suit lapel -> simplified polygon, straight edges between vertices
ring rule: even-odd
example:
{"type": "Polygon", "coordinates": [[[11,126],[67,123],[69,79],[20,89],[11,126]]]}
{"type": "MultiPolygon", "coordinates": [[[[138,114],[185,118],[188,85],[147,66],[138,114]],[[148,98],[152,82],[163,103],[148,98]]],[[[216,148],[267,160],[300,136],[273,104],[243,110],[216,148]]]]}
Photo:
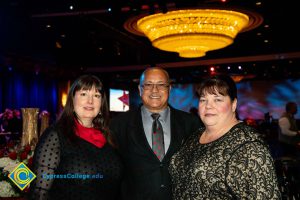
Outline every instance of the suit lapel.
{"type": "MultiPolygon", "coordinates": [[[[159,160],[154,153],[151,148],[151,147],[148,142],[144,131],[142,120],[141,112],[140,107],[137,111],[133,113],[133,115],[129,128],[129,135],[128,141],[129,141],[133,142],[130,145],[131,151],[135,151],[134,152],[143,156],[149,156],[154,159],[156,159],[159,163],[159,160]]],[[[171,107],[170,108],[170,116],[171,134],[171,138],[170,145],[163,160],[169,160],[173,154],[177,151],[180,146],[182,142],[183,137],[182,132],[182,128],[180,122],[181,122],[180,115],[178,115],[177,111],[171,107]]]]}
{"type": "Polygon", "coordinates": [[[171,107],[170,108],[170,116],[171,134],[171,138],[170,145],[165,157],[166,159],[170,159],[172,155],[176,152],[181,143],[181,137],[180,137],[182,130],[180,123],[180,118],[179,114],[177,117],[177,113],[176,110],[171,107]]]}
{"type": "Polygon", "coordinates": [[[140,109],[138,109],[138,111],[134,113],[134,115],[131,121],[129,128],[129,141],[132,141],[131,147],[134,149],[131,149],[139,153],[140,154],[142,154],[156,157],[156,156],[152,150],[147,140],[143,126],[142,118],[140,109]]]}

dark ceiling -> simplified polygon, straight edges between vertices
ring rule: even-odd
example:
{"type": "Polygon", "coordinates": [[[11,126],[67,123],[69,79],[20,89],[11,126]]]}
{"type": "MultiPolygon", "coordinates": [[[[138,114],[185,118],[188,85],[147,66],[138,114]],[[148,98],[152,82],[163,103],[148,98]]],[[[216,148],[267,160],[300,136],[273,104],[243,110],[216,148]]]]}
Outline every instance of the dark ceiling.
{"type": "Polygon", "coordinates": [[[1,68],[0,72],[9,69],[33,71],[37,73],[44,73],[55,76],[74,75],[81,73],[106,73],[121,80],[126,77],[135,78],[145,67],[157,65],[169,68],[170,72],[177,78],[183,81],[191,81],[195,78],[209,72],[209,67],[214,66],[217,71],[224,72],[229,71],[233,74],[255,75],[253,77],[270,78],[300,78],[300,49],[299,10],[295,0],[280,1],[276,0],[228,0],[224,3],[220,0],[175,0],[171,1],[157,0],[29,0],[1,0],[0,7],[0,38],[1,68]],[[131,17],[146,12],[167,11],[170,5],[174,8],[193,7],[206,7],[221,6],[248,9],[261,14],[264,19],[263,23],[256,29],[239,34],[233,44],[223,49],[209,52],[205,57],[194,59],[181,58],[175,53],[165,52],[152,47],[150,42],[147,38],[134,35],[125,30],[123,26],[124,22],[131,17]]]}

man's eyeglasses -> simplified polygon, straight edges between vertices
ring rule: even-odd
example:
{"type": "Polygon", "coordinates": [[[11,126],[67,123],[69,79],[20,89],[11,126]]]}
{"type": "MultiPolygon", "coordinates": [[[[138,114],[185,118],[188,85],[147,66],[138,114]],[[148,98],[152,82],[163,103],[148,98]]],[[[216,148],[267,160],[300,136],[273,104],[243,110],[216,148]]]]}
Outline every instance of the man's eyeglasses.
{"type": "Polygon", "coordinates": [[[146,83],[142,85],[142,88],[145,90],[152,90],[154,87],[155,85],[157,89],[160,90],[166,90],[168,89],[170,85],[166,83],[162,83],[154,84],[150,83],[146,83]]]}

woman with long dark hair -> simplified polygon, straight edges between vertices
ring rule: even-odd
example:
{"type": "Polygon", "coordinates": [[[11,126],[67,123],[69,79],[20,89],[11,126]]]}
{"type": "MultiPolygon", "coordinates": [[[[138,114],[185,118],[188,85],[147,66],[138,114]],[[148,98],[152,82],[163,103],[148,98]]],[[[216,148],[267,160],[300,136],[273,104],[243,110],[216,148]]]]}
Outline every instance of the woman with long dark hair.
{"type": "Polygon", "coordinates": [[[30,199],[92,199],[111,200],[118,199],[119,189],[123,167],[120,158],[115,149],[115,146],[108,127],[109,113],[107,102],[102,83],[96,76],[90,75],[83,75],[76,80],[72,85],[68,94],[66,105],[61,115],[55,124],[44,131],[34,152],[33,171],[37,177],[30,187],[30,199]]]}

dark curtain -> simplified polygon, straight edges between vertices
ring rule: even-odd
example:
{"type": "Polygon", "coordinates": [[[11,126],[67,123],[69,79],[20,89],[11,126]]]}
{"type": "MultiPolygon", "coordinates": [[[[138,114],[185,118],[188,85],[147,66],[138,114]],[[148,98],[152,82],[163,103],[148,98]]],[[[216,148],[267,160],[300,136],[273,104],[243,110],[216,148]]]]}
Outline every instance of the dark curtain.
{"type": "Polygon", "coordinates": [[[40,75],[22,73],[7,72],[0,75],[0,112],[3,112],[6,108],[15,109],[19,109],[27,107],[32,107],[39,108],[40,112],[46,109],[50,114],[51,118],[56,116],[58,108],[58,87],[57,80],[50,79],[44,76],[40,75]]]}

